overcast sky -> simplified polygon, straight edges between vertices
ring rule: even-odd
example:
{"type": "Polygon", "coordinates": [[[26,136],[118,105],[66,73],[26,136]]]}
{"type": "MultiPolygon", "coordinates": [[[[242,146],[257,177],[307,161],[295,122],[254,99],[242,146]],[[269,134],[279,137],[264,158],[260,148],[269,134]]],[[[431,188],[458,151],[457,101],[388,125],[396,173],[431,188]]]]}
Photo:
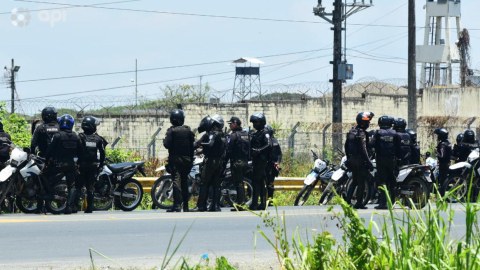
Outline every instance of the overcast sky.
{"type": "MultiPolygon", "coordinates": [[[[208,82],[217,90],[229,89],[233,87],[234,70],[226,61],[245,56],[258,57],[265,62],[262,72],[262,81],[266,84],[282,83],[286,84],[328,80],[331,76],[331,67],[324,68],[332,59],[332,32],[329,24],[248,20],[176,15],[106,9],[84,8],[68,8],[64,10],[33,11],[60,7],[59,5],[4,0],[0,2],[0,33],[3,38],[0,47],[0,66],[10,66],[11,57],[15,59],[15,64],[21,66],[17,81],[135,70],[135,58],[139,69],[147,69],[210,62],[225,61],[216,64],[182,68],[138,72],[138,84],[190,77],[196,78],[167,82],[171,84],[199,84],[197,76],[204,75],[203,82],[208,82]],[[30,8],[31,19],[28,26],[13,26],[11,10],[15,8],[30,8]],[[317,52],[262,58],[264,56],[323,49],[317,52]],[[300,61],[284,67],[271,65],[311,58],[315,59],[300,61]],[[228,73],[208,76],[209,73],[228,73]]],[[[318,22],[324,21],[312,14],[312,8],[317,5],[317,0],[244,0],[240,1],[210,0],[144,0],[134,2],[109,4],[102,7],[155,11],[248,17],[318,22]]],[[[348,51],[349,62],[354,64],[355,80],[369,76],[381,79],[396,78],[407,78],[407,27],[395,27],[350,25],[348,29],[347,47],[358,51],[348,51]],[[389,62],[375,61],[371,59],[350,58],[355,55],[389,62]]],[[[88,95],[127,96],[135,94],[133,84],[134,72],[113,75],[17,83],[17,89],[21,99],[48,96],[53,99],[66,99],[88,95]],[[61,94],[129,85],[133,87],[77,95],[55,96],[61,94]]],[[[396,25],[407,26],[407,0],[374,0],[374,6],[351,17],[347,22],[355,24],[396,25]]],[[[462,2],[463,27],[471,29],[472,65],[475,69],[480,61],[480,48],[476,47],[480,40],[478,13],[480,1],[466,0],[462,2]]],[[[158,95],[161,83],[138,86],[139,93],[151,97],[158,95]]],[[[417,25],[423,27],[425,22],[424,1],[417,1],[417,25]]],[[[57,3],[80,4],[95,4],[109,2],[109,0],[86,1],[43,0],[57,3]]],[[[10,93],[4,84],[0,84],[0,100],[9,99],[10,93]]],[[[423,29],[419,29],[416,44],[423,42],[423,29]]],[[[332,0],[323,2],[330,11],[332,0]]]]}

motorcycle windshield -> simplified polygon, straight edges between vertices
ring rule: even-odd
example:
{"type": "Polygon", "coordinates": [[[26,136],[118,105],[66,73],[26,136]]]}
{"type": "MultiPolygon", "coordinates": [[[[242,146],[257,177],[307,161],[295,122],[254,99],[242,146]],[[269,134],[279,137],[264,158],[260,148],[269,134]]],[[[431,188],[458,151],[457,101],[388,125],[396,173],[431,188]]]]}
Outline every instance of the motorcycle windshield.
{"type": "Polygon", "coordinates": [[[3,169],[0,173],[0,182],[3,182],[7,180],[16,170],[16,168],[12,167],[9,165],[3,169]]]}

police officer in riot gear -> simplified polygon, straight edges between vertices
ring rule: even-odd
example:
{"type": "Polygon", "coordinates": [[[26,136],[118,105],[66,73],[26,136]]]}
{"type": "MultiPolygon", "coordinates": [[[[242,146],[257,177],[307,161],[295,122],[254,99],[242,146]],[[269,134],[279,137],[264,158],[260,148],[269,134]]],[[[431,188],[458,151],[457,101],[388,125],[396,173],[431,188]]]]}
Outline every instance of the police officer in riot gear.
{"type": "MultiPolygon", "coordinates": [[[[4,127],[2,122],[0,122],[0,169],[1,170],[6,167],[5,162],[9,161],[10,155],[11,145],[12,143],[10,134],[4,131],[4,127]]],[[[3,119],[0,116],[0,121],[3,119]]]]}
{"type": "MultiPolygon", "coordinates": [[[[376,175],[378,186],[386,186],[393,204],[395,198],[396,177],[395,173],[396,169],[396,161],[399,157],[400,147],[400,140],[395,131],[391,129],[395,119],[391,116],[383,116],[379,118],[378,123],[380,130],[377,130],[374,135],[371,144],[375,147],[377,171],[376,175]]],[[[375,209],[388,209],[387,204],[387,198],[385,190],[380,190],[379,204],[375,209]]]]}
{"type": "Polygon", "coordinates": [[[410,163],[411,151],[411,140],[410,136],[406,131],[407,124],[404,118],[396,118],[394,122],[394,129],[397,133],[397,134],[400,138],[400,145],[401,143],[400,152],[400,158],[397,165],[400,166],[404,165],[408,165],[410,163]]]}
{"type": "Polygon", "coordinates": [[[74,159],[76,156],[78,159],[78,163],[82,164],[84,155],[83,152],[83,146],[77,134],[72,131],[74,124],[74,119],[71,115],[65,114],[59,118],[58,122],[60,127],[60,131],[53,135],[52,141],[48,147],[45,157],[48,163],[44,174],[48,178],[54,177],[58,174],[62,173],[65,174],[68,192],[68,196],[65,209],[64,214],[72,214],[72,205],[75,195],[75,187],[76,165],[74,159]]]}
{"type": "Polygon", "coordinates": [[[466,161],[468,157],[473,150],[480,147],[478,140],[475,139],[475,133],[473,130],[469,129],[468,129],[464,131],[464,139],[462,144],[464,145],[466,154],[465,152],[466,157],[465,159],[466,161]]]}
{"type": "MultiPolygon", "coordinates": [[[[370,160],[367,152],[368,136],[366,130],[369,126],[374,114],[370,112],[360,112],[356,118],[357,126],[352,128],[348,133],[345,145],[345,150],[347,157],[346,165],[350,168],[353,174],[353,186],[357,186],[357,191],[356,195],[357,201],[353,207],[357,209],[367,209],[363,204],[364,193],[369,171],[373,171],[373,165],[370,160]]],[[[350,204],[354,192],[349,192],[346,202],[350,204]]]]}
{"type": "Polygon", "coordinates": [[[166,132],[166,136],[163,142],[166,149],[168,149],[169,154],[168,161],[168,167],[172,176],[174,176],[173,189],[173,194],[174,202],[172,208],[166,211],[169,212],[181,212],[181,207],[183,202],[183,212],[189,212],[188,203],[189,199],[188,180],[188,175],[192,167],[194,151],[193,145],[194,143],[194,135],[189,126],[184,125],[185,113],[179,109],[174,109],[170,115],[170,121],[172,125],[166,132]]]}
{"type": "Polygon", "coordinates": [[[256,131],[252,136],[251,141],[252,160],[253,170],[252,183],[253,187],[252,196],[252,202],[250,206],[250,210],[264,210],[266,207],[266,198],[263,199],[260,205],[258,205],[258,199],[263,189],[265,189],[265,170],[271,158],[272,144],[271,137],[265,127],[266,125],[266,116],[262,113],[254,113],[250,118],[250,122],[253,123],[253,126],[256,131]]]}
{"type": "MultiPolygon", "coordinates": [[[[246,130],[243,130],[241,126],[241,120],[237,117],[232,117],[228,123],[232,132],[227,142],[227,150],[226,161],[230,160],[232,177],[236,188],[237,194],[237,205],[243,206],[245,202],[245,188],[243,183],[244,177],[248,170],[248,163],[250,152],[250,144],[249,135],[246,130]]],[[[243,208],[234,206],[230,211],[242,211],[243,208]]]]}
{"type": "MultiPolygon", "coordinates": [[[[83,118],[81,125],[81,127],[84,132],[79,134],[79,137],[84,150],[82,161],[79,165],[79,174],[76,179],[75,184],[75,189],[80,191],[84,185],[87,190],[87,207],[84,213],[92,213],[93,209],[94,188],[94,183],[98,176],[98,173],[102,170],[105,160],[105,149],[106,143],[105,139],[96,133],[98,124],[100,126],[100,122],[96,117],[88,116],[83,118]],[[97,153],[99,153],[99,157],[97,157],[97,153]]],[[[76,192],[75,200],[74,200],[72,208],[72,213],[76,213],[78,210],[78,205],[80,197],[80,192],[76,192]]]]}
{"type": "Polygon", "coordinates": [[[406,132],[410,135],[411,141],[411,147],[410,164],[421,164],[421,151],[419,142],[417,140],[417,134],[414,130],[410,129],[406,129],[406,132]]]}
{"type": "Polygon", "coordinates": [[[191,211],[205,212],[206,210],[209,186],[213,186],[213,197],[212,202],[207,211],[221,211],[220,206],[220,196],[221,198],[220,181],[224,162],[226,146],[226,138],[222,130],[224,126],[224,121],[222,117],[216,114],[213,114],[202,119],[198,129],[199,133],[206,131],[206,132],[199,141],[195,143],[195,146],[201,146],[205,157],[204,161],[205,163],[201,176],[202,182],[200,186],[200,192],[197,203],[197,207],[191,211]]]}
{"type": "Polygon", "coordinates": [[[444,128],[437,128],[434,132],[438,137],[438,144],[435,149],[438,161],[439,161],[439,171],[438,182],[437,184],[439,188],[445,181],[448,175],[448,171],[450,163],[451,155],[452,151],[450,141],[449,143],[448,138],[449,132],[444,128]]]}
{"type": "MultiPolygon", "coordinates": [[[[282,153],[281,148],[278,142],[274,136],[274,129],[269,125],[265,125],[266,129],[267,129],[272,141],[272,145],[271,160],[267,163],[266,174],[266,192],[269,199],[273,199],[274,189],[274,182],[275,178],[279,175],[280,168],[280,164],[282,159],[282,153]]],[[[264,196],[264,194],[261,195],[264,196]]]]}
{"type": "MultiPolygon", "coordinates": [[[[42,110],[41,115],[43,122],[42,124],[35,128],[37,122],[32,123],[32,130],[34,127],[33,135],[31,141],[31,149],[32,153],[36,154],[41,157],[45,158],[48,147],[52,141],[53,135],[60,131],[57,119],[58,110],[54,107],[46,107],[42,110]]],[[[46,198],[50,197],[49,195],[53,193],[53,191],[49,184],[47,180],[44,176],[40,176],[40,179],[47,193],[46,198]]],[[[43,199],[39,198],[37,200],[37,207],[36,214],[41,214],[44,204],[43,199]]]]}
{"type": "Polygon", "coordinates": [[[456,139],[456,143],[453,147],[452,156],[452,158],[456,163],[466,161],[468,154],[466,157],[464,156],[467,151],[465,151],[466,146],[463,144],[464,136],[464,135],[465,134],[461,133],[457,135],[456,139]]]}

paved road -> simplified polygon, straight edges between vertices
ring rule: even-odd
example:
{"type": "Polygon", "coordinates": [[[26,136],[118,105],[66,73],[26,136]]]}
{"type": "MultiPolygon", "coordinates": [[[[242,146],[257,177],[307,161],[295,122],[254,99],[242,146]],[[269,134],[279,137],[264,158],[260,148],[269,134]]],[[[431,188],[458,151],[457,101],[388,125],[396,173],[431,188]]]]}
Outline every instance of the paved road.
{"type": "MultiPolygon", "coordinates": [[[[67,216],[61,215],[57,216],[49,215],[45,216],[18,214],[0,216],[1,239],[0,244],[0,269],[28,269],[32,268],[59,269],[85,267],[91,267],[89,252],[90,247],[125,265],[141,268],[152,268],[160,265],[167,248],[169,239],[174,228],[176,229],[172,245],[177,244],[192,224],[191,229],[177,254],[189,257],[197,261],[203,254],[207,254],[212,258],[223,255],[243,269],[277,269],[276,256],[273,250],[259,234],[255,245],[255,234],[258,226],[272,237],[271,229],[264,227],[261,219],[248,212],[231,212],[224,208],[224,212],[204,213],[167,213],[161,210],[154,211],[114,212],[97,212],[86,215],[82,213],[67,216]]],[[[313,233],[324,230],[331,232],[337,239],[341,239],[341,232],[336,225],[336,221],[331,219],[332,214],[327,211],[327,207],[315,206],[305,207],[280,207],[278,211],[285,212],[289,237],[297,226],[302,233],[307,232],[313,233]]],[[[465,215],[459,205],[455,206],[455,237],[460,237],[465,228],[465,215]]],[[[374,214],[375,210],[361,210],[360,215],[368,221],[373,217],[376,221],[384,220],[381,214],[388,213],[384,211],[374,214]]],[[[94,254],[95,265],[112,266],[116,265],[101,257],[94,254]]],[[[333,211],[340,212],[341,208],[335,207],[333,211]]],[[[270,212],[274,213],[274,208],[270,208],[270,212]]]]}

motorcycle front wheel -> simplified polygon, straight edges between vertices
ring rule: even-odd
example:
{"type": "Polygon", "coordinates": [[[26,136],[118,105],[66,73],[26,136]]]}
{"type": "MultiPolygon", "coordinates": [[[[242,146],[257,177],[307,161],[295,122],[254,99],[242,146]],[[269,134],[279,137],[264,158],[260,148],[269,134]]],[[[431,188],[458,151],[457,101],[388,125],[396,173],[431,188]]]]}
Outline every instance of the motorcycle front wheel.
{"type": "Polygon", "coordinates": [[[444,184],[441,185],[441,193],[443,196],[447,194],[451,191],[454,191],[445,199],[449,202],[454,203],[461,202],[465,201],[467,196],[468,190],[468,182],[464,177],[460,176],[456,176],[454,177],[448,177],[444,184]]]}
{"type": "Polygon", "coordinates": [[[110,181],[109,182],[107,178],[103,180],[105,181],[101,182],[101,186],[96,184],[95,189],[93,203],[93,210],[96,211],[107,211],[112,208],[113,200],[114,199],[110,196],[112,187],[110,181]]]}
{"type": "Polygon", "coordinates": [[[151,189],[151,196],[152,200],[157,207],[161,209],[170,209],[173,205],[173,183],[171,175],[166,175],[156,180],[151,189]]]}
{"type": "Polygon", "coordinates": [[[295,200],[294,206],[301,206],[305,204],[305,203],[308,199],[311,193],[314,188],[314,185],[304,185],[303,187],[297,196],[295,200]]]}
{"type": "MultiPolygon", "coordinates": [[[[245,191],[245,205],[248,206],[251,204],[252,200],[252,194],[253,188],[251,182],[251,180],[247,178],[244,178],[243,184],[245,191]]],[[[222,191],[222,193],[221,202],[226,201],[229,205],[233,207],[235,203],[236,205],[237,203],[237,196],[235,192],[235,194],[231,193],[228,192],[228,196],[224,195],[222,191]]]]}
{"type": "Polygon", "coordinates": [[[132,211],[138,207],[141,203],[143,198],[143,188],[140,182],[136,180],[132,179],[128,179],[127,181],[123,181],[117,189],[117,192],[120,192],[120,194],[115,196],[115,205],[119,208],[124,211],[132,211]]]}

